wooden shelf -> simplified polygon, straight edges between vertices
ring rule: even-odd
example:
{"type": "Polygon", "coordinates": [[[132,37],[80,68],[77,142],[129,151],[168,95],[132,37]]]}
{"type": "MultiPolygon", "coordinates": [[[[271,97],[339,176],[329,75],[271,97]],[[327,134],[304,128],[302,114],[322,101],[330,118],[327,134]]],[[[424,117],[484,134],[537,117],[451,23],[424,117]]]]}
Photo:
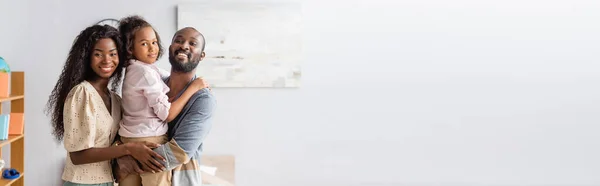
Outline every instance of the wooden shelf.
{"type": "Polygon", "coordinates": [[[9,101],[22,99],[25,97],[22,95],[18,95],[16,96],[4,97],[0,97],[0,102],[9,101]]]}
{"type": "Polygon", "coordinates": [[[8,139],[6,140],[0,140],[0,147],[2,147],[15,141],[21,139],[23,139],[24,135],[9,135],[8,139]]]}
{"type": "MultiPolygon", "coordinates": [[[[0,158],[1,156],[2,147],[10,143],[10,162],[5,162],[11,166],[5,168],[13,168],[17,170],[21,173],[20,177],[12,180],[4,179],[0,176],[0,186],[10,185],[19,186],[24,186],[24,169],[25,159],[24,153],[25,149],[24,142],[24,133],[20,135],[9,135],[7,140],[0,140],[0,158]]],[[[25,86],[25,81],[24,72],[18,72],[12,71],[10,77],[10,82],[11,88],[10,97],[0,97],[0,104],[10,101],[10,113],[24,113],[25,109],[24,108],[25,92],[24,94],[25,86]]],[[[0,106],[0,113],[7,113],[2,111],[1,104],[0,106]]]]}
{"type": "Polygon", "coordinates": [[[22,184],[22,181],[24,173],[21,173],[21,174],[18,178],[10,180],[9,179],[5,179],[1,177],[0,178],[0,186],[5,186],[10,185],[18,181],[20,181],[22,184]]]}

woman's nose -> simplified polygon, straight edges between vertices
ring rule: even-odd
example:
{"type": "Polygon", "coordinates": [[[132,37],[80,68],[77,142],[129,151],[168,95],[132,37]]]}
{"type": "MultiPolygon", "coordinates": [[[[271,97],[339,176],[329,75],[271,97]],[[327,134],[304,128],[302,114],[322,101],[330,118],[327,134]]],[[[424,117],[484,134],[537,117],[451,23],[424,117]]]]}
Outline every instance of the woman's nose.
{"type": "Polygon", "coordinates": [[[102,62],[105,63],[110,63],[112,58],[110,54],[106,54],[103,58],[102,62]]]}

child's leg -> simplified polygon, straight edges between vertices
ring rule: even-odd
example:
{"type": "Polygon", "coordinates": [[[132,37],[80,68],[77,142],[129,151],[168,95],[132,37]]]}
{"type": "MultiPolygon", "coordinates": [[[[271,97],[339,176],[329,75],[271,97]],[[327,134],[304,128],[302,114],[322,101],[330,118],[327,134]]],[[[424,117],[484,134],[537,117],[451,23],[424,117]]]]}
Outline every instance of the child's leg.
{"type": "Polygon", "coordinates": [[[129,174],[128,176],[124,178],[119,181],[119,186],[142,186],[141,179],[141,177],[137,174],[129,174]]]}
{"type": "MultiPolygon", "coordinates": [[[[136,174],[130,174],[125,178],[120,181],[119,186],[142,186],[140,185],[147,186],[158,185],[163,186],[161,185],[170,186],[171,184],[171,171],[162,171],[164,172],[152,173],[144,173],[140,175],[136,174]],[[160,183],[158,182],[163,180],[167,181],[167,183],[160,183]]],[[[136,138],[120,137],[123,143],[139,141],[145,141],[160,144],[164,144],[168,141],[166,135],[161,136],[149,137],[136,138]]]]}
{"type": "Polygon", "coordinates": [[[144,173],[140,175],[142,180],[142,185],[145,186],[171,186],[171,171],[162,171],[164,172],[152,173],[144,173]]]}

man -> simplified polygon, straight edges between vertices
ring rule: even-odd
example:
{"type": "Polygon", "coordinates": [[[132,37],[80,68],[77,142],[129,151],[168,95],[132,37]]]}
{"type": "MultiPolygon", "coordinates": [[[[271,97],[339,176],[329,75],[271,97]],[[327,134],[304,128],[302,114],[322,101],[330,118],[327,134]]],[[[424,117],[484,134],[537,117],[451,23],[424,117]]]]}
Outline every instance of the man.
{"type": "MultiPolygon", "coordinates": [[[[141,165],[145,171],[152,171],[159,170],[163,167],[167,170],[173,170],[171,180],[172,186],[188,186],[201,185],[202,181],[199,168],[203,142],[212,127],[212,117],[216,102],[209,89],[205,88],[197,92],[189,101],[181,112],[169,125],[168,134],[169,142],[153,150],[163,157],[162,166],[141,165]]],[[[195,78],[196,67],[205,55],[204,51],[205,43],[204,36],[194,28],[189,27],[176,31],[169,49],[169,61],[171,65],[171,71],[170,76],[164,81],[170,88],[168,95],[170,100],[176,99],[184,92],[187,87],[195,78]]],[[[118,168],[116,167],[115,173],[118,181],[131,173],[141,173],[142,171],[135,160],[130,155],[117,159],[118,168]]]]}

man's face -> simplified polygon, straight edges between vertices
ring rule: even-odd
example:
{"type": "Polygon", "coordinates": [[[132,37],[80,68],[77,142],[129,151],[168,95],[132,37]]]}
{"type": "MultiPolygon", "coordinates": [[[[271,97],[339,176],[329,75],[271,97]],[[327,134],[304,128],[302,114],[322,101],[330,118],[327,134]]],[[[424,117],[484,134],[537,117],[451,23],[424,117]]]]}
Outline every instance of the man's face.
{"type": "Polygon", "coordinates": [[[203,38],[200,33],[193,29],[188,28],[178,31],[175,35],[169,48],[169,61],[174,71],[181,72],[189,72],[195,69],[201,60],[204,58],[205,54],[202,50],[204,43],[203,38]]]}

